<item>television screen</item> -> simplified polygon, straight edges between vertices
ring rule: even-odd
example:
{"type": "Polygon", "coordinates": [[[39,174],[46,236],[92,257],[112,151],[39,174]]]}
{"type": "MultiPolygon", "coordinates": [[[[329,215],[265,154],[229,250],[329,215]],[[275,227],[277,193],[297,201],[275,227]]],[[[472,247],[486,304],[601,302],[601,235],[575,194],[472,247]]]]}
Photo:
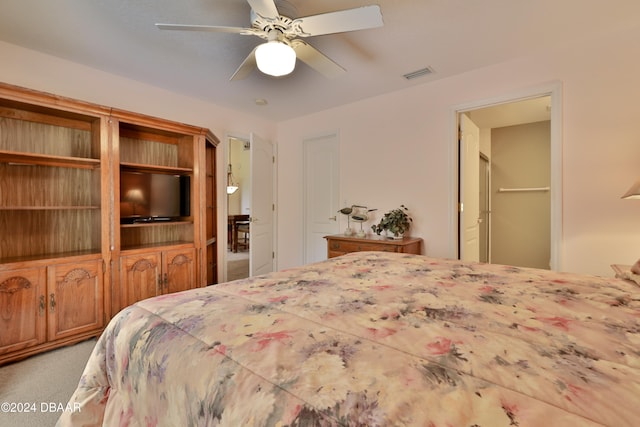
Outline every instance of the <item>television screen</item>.
{"type": "Polygon", "coordinates": [[[171,219],[189,215],[189,177],[185,176],[140,172],[121,171],[120,194],[121,217],[124,222],[133,222],[137,220],[171,219]]]}

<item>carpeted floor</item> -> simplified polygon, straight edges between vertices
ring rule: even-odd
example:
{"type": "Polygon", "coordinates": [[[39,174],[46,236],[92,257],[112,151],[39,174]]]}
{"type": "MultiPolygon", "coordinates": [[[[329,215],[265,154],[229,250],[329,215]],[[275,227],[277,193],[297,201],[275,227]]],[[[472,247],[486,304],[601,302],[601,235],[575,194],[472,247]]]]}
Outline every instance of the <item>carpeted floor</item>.
{"type": "Polygon", "coordinates": [[[54,426],[60,414],[60,410],[65,407],[77,385],[85,365],[96,343],[96,339],[91,339],[72,346],[65,347],[34,356],[24,360],[0,367],[0,427],[45,427],[54,426]]]}
{"type": "Polygon", "coordinates": [[[248,277],[249,275],[249,252],[239,252],[235,253],[231,252],[227,252],[227,281],[230,281],[248,277]]]}

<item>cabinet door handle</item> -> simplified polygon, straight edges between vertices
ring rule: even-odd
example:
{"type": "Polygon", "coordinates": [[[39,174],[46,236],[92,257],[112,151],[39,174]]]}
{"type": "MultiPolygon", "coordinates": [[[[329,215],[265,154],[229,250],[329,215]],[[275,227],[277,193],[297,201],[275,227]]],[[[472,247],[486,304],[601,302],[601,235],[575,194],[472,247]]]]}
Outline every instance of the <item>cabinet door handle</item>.
{"type": "Polygon", "coordinates": [[[167,289],[168,289],[168,278],[167,273],[164,273],[164,284],[167,289]]]}
{"type": "Polygon", "coordinates": [[[336,221],[337,220],[337,216],[333,215],[335,216],[327,218],[332,221],[336,221]]]}
{"type": "Polygon", "coordinates": [[[157,285],[161,288],[159,289],[163,289],[163,284],[162,275],[159,273],[157,277],[157,285]]]}
{"type": "Polygon", "coordinates": [[[40,295],[39,300],[39,315],[42,317],[44,315],[45,307],[45,297],[44,295],[40,295]]]}
{"type": "Polygon", "coordinates": [[[56,294],[52,293],[50,295],[50,309],[52,313],[53,311],[54,313],[56,304],[55,299],[55,295],[56,294]]]}

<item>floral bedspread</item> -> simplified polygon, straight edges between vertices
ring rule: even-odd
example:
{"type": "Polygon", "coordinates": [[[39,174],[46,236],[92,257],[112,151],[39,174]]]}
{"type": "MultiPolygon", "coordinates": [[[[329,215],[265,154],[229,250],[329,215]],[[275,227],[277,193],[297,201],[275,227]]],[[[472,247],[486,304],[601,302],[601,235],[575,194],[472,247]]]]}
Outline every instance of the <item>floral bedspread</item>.
{"type": "Polygon", "coordinates": [[[121,311],[111,322],[97,344],[71,401],[80,403],[80,410],[64,413],[57,425],[158,426],[539,426],[640,426],[640,288],[624,280],[380,252],[364,252],[350,254],[307,266],[142,301],[121,311]]]}

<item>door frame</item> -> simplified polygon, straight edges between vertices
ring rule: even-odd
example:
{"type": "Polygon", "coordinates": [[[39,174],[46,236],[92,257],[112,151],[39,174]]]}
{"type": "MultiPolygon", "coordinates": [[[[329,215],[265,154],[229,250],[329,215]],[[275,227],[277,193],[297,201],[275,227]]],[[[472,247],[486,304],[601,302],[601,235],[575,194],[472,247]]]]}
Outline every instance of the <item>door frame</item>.
{"type": "Polygon", "coordinates": [[[458,115],[472,110],[544,96],[550,96],[551,111],[550,136],[551,150],[550,154],[551,178],[551,188],[550,193],[551,203],[550,214],[551,218],[550,231],[550,269],[556,271],[562,271],[563,253],[562,228],[562,101],[562,83],[558,81],[494,97],[453,106],[450,111],[450,129],[451,133],[449,143],[451,173],[449,186],[450,190],[449,202],[450,210],[449,230],[450,252],[456,260],[460,258],[459,243],[459,188],[460,184],[459,175],[459,156],[458,115]]]}

